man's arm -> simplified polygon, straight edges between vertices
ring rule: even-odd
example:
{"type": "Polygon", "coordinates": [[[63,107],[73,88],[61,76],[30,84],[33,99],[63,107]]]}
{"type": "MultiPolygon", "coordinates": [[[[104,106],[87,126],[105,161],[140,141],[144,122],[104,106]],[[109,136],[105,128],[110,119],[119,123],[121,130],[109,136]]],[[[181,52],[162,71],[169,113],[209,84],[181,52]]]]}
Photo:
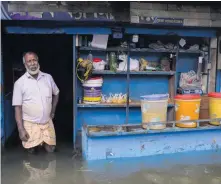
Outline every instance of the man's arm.
{"type": "Polygon", "coordinates": [[[52,104],[51,117],[53,120],[55,113],[56,109],[59,99],[59,92],[57,95],[53,95],[52,100],[52,104]]]}
{"type": "Polygon", "coordinates": [[[17,124],[18,130],[23,130],[24,129],[22,117],[22,107],[20,106],[15,106],[15,119],[17,124]]]}
{"type": "Polygon", "coordinates": [[[22,117],[22,98],[23,100],[22,92],[21,83],[20,85],[18,81],[16,81],[14,85],[13,94],[12,104],[15,108],[15,119],[17,123],[18,130],[24,129],[22,117]]]}
{"type": "Polygon", "coordinates": [[[27,141],[29,138],[29,136],[25,129],[23,124],[22,113],[22,90],[20,85],[16,82],[14,86],[13,94],[13,98],[12,103],[14,104],[12,104],[15,108],[15,118],[17,125],[19,133],[19,136],[22,141],[27,141]]]}
{"type": "Polygon", "coordinates": [[[51,75],[50,78],[52,89],[52,96],[53,94],[52,100],[52,104],[51,117],[53,120],[55,113],[56,109],[59,99],[59,90],[57,86],[52,77],[51,75]]]}

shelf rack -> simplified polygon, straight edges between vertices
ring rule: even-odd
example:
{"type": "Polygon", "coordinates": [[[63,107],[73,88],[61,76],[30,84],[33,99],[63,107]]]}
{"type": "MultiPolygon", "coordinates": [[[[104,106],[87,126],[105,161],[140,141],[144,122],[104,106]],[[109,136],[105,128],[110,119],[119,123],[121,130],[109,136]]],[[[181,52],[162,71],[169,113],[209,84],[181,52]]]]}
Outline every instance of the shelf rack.
{"type": "MultiPolygon", "coordinates": [[[[85,55],[91,52],[92,54],[97,56],[98,54],[104,55],[108,52],[126,52],[128,56],[127,67],[125,71],[119,71],[115,72],[108,70],[93,70],[92,75],[100,75],[105,78],[107,77],[109,81],[114,77],[119,78],[126,80],[126,89],[125,93],[130,94],[131,89],[131,79],[136,80],[136,78],[140,79],[143,77],[147,77],[148,80],[151,80],[152,77],[154,81],[157,78],[164,81],[168,80],[168,92],[171,99],[175,97],[177,89],[178,77],[179,72],[177,70],[177,63],[179,59],[179,54],[183,57],[191,55],[194,58],[203,55],[203,51],[197,50],[188,50],[180,49],[179,45],[177,40],[176,49],[170,50],[166,49],[156,50],[149,48],[135,48],[109,47],[106,49],[101,49],[89,47],[77,47],[76,52],[85,55]],[[171,71],[130,71],[129,66],[130,66],[130,62],[129,58],[135,55],[151,55],[156,53],[163,55],[167,55],[172,54],[174,55],[171,68],[171,71]]],[[[138,103],[129,103],[129,95],[128,95],[127,103],[123,104],[76,104],[77,108],[82,112],[89,112],[91,108],[91,113],[96,111],[96,112],[101,110],[102,112],[106,110],[111,111],[116,111],[113,109],[118,109],[117,111],[121,111],[122,109],[126,109],[126,117],[125,124],[129,123],[130,110],[137,111],[136,109],[142,106],[138,103]]],[[[168,103],[168,120],[170,121],[174,120],[175,116],[175,107],[174,103],[168,103]]],[[[88,121],[82,119],[81,121],[86,122],[88,121]]],[[[131,90],[134,91],[134,89],[131,90]]]]}
{"type": "MultiPolygon", "coordinates": [[[[78,104],[76,105],[80,108],[114,108],[125,107],[127,106],[126,102],[125,104],[78,104]]],[[[141,105],[139,104],[129,104],[129,107],[141,107],[141,105]]],[[[173,108],[174,106],[174,104],[170,103],[168,104],[168,108],[173,108]]]]}

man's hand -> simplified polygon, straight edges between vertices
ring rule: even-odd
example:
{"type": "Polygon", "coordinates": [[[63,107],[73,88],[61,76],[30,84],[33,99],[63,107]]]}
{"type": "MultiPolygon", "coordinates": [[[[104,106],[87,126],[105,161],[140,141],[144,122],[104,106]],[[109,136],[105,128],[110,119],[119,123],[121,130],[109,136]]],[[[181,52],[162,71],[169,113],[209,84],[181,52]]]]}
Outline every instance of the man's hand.
{"type": "Polygon", "coordinates": [[[30,137],[26,130],[25,129],[21,129],[20,131],[19,129],[19,136],[22,141],[27,142],[30,137]]]}
{"type": "Polygon", "coordinates": [[[54,113],[51,113],[51,118],[53,121],[55,114],[54,113]]]}

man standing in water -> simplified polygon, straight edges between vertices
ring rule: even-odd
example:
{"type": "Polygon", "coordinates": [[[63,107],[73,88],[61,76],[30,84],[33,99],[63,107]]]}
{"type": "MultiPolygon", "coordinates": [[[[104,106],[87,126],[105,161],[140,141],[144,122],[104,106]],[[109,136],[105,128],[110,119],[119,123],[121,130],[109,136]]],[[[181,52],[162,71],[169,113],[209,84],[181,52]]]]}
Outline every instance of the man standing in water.
{"type": "Polygon", "coordinates": [[[26,69],[26,73],[17,80],[14,85],[13,98],[13,105],[15,108],[15,118],[16,120],[20,138],[22,142],[24,148],[27,149],[31,153],[35,152],[37,147],[41,145],[45,148],[47,152],[54,152],[56,144],[56,136],[54,126],[52,121],[54,117],[56,108],[58,102],[59,96],[59,90],[53,79],[51,75],[41,72],[37,54],[33,52],[26,52],[23,57],[23,62],[26,69]]]}

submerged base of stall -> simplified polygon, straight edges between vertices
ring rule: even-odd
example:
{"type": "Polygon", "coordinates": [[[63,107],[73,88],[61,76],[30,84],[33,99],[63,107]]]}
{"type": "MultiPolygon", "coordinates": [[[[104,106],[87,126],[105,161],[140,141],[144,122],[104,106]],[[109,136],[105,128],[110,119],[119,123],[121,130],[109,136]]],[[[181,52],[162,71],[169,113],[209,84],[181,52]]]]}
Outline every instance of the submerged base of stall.
{"type": "Polygon", "coordinates": [[[146,130],[142,129],[141,125],[134,125],[112,126],[83,126],[82,131],[82,148],[83,156],[85,160],[98,160],[118,158],[138,157],[142,157],[155,155],[168,154],[197,151],[203,151],[210,150],[219,151],[221,148],[221,130],[220,126],[213,126],[208,124],[201,127],[193,128],[190,129],[186,128],[181,128],[171,127],[161,130],[146,130]]]}

